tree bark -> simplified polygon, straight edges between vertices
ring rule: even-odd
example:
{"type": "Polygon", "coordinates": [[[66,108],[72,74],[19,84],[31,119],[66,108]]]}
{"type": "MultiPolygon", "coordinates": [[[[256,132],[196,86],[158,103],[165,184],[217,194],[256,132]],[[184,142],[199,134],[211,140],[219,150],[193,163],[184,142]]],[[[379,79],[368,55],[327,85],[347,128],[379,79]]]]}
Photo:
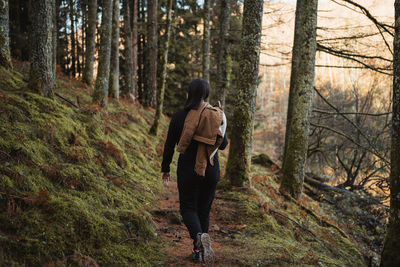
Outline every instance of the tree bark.
{"type": "Polygon", "coordinates": [[[380,265],[383,267],[390,266],[400,266],[400,184],[400,0],[395,0],[395,31],[394,40],[393,63],[393,103],[392,126],[391,158],[390,187],[390,210],[389,221],[386,232],[380,265]]]}
{"type": "Polygon", "coordinates": [[[77,7],[75,15],[75,22],[74,24],[76,28],[75,30],[75,34],[76,52],[76,71],[78,75],[77,74],[78,78],[81,74],[81,65],[80,61],[81,51],[81,47],[79,41],[79,31],[81,31],[81,34],[83,34],[82,29],[81,27],[81,30],[78,29],[79,22],[78,17],[80,15],[79,8],[79,4],[77,4],[77,7]]]}
{"type": "Polygon", "coordinates": [[[166,26],[166,30],[165,34],[166,36],[164,54],[163,52],[162,69],[162,83],[159,91],[157,95],[157,104],[154,122],[150,130],[150,134],[157,135],[159,126],[159,122],[161,115],[163,107],[164,97],[166,84],[167,72],[168,56],[170,39],[171,35],[171,28],[172,8],[172,4],[173,0],[168,0],[167,17],[166,26]]]}
{"type": "Polygon", "coordinates": [[[132,30],[132,48],[133,46],[132,54],[133,70],[132,77],[133,81],[133,85],[131,90],[130,93],[136,98],[138,97],[137,88],[137,81],[136,76],[137,78],[138,64],[138,1],[140,0],[133,0],[132,15],[132,20],[133,25],[132,30]]]}
{"type": "Polygon", "coordinates": [[[76,55],[75,32],[75,22],[74,15],[75,11],[74,6],[74,0],[70,0],[69,2],[70,8],[70,14],[69,12],[70,18],[70,25],[71,31],[70,35],[71,43],[71,67],[72,77],[75,77],[76,73],[76,65],[75,67],[76,61],[76,55]]]}
{"type": "Polygon", "coordinates": [[[120,23],[119,19],[120,15],[120,0],[113,0],[113,7],[112,30],[111,52],[110,67],[110,73],[109,90],[110,96],[114,98],[118,101],[119,99],[119,47],[120,23]]]}
{"type": "Polygon", "coordinates": [[[217,79],[215,91],[215,95],[214,99],[221,102],[224,107],[225,103],[225,90],[227,87],[228,82],[227,65],[229,49],[229,42],[228,42],[230,22],[230,9],[231,5],[229,0],[221,0],[220,12],[219,36],[217,66],[217,79]]]}
{"type": "Polygon", "coordinates": [[[156,76],[157,78],[157,12],[158,0],[148,0],[147,3],[148,16],[147,27],[148,28],[147,35],[147,65],[148,69],[146,73],[147,77],[147,88],[145,88],[146,92],[145,106],[156,107],[157,83],[156,76]]]}
{"type": "Polygon", "coordinates": [[[145,61],[146,55],[145,57],[146,52],[145,47],[145,35],[144,33],[146,30],[145,26],[144,28],[145,22],[145,5],[144,0],[138,0],[138,7],[140,12],[138,12],[138,16],[139,22],[141,26],[139,30],[138,31],[138,58],[137,63],[138,61],[138,65],[137,72],[138,70],[137,91],[136,89],[138,98],[141,103],[144,103],[146,98],[145,94],[145,90],[144,90],[146,82],[145,71],[145,61]]]}
{"type": "Polygon", "coordinates": [[[204,17],[203,16],[204,23],[203,44],[203,71],[203,79],[207,81],[208,82],[210,82],[210,18],[211,14],[210,3],[211,0],[204,0],[204,9],[203,7],[204,17]]]}
{"type": "Polygon", "coordinates": [[[85,67],[85,52],[86,44],[87,26],[87,3],[83,2],[81,2],[82,20],[82,26],[81,45],[81,54],[82,58],[81,67],[81,74],[83,78],[83,71],[85,67]]]}
{"type": "Polygon", "coordinates": [[[52,57],[53,55],[52,63],[52,67],[53,75],[54,79],[56,79],[57,61],[57,49],[58,31],[58,22],[57,24],[58,16],[58,11],[57,0],[54,0],[54,5],[52,19],[53,17],[53,34],[52,38],[53,44],[53,52],[52,57]]]}
{"type": "Polygon", "coordinates": [[[9,42],[10,44],[9,31],[9,5],[8,0],[0,0],[0,66],[3,66],[7,68],[11,68],[12,66],[11,62],[10,49],[9,42]]]}
{"type": "Polygon", "coordinates": [[[32,23],[31,32],[31,61],[28,87],[32,90],[37,93],[43,94],[44,96],[51,97],[53,96],[54,82],[53,62],[54,44],[53,40],[54,34],[53,26],[54,27],[55,0],[44,0],[40,1],[31,1],[31,19],[32,23]]]}
{"type": "Polygon", "coordinates": [[[134,87],[133,64],[133,52],[132,35],[130,9],[130,5],[128,0],[123,0],[123,8],[124,24],[123,28],[124,42],[124,56],[125,60],[124,73],[125,87],[124,85],[125,93],[130,93],[134,95],[134,87]]]}
{"type": "Polygon", "coordinates": [[[282,171],[283,175],[280,188],[281,192],[287,193],[297,199],[301,196],[304,178],[304,167],[306,158],[311,111],[314,82],[316,45],[317,8],[318,4],[318,0],[298,0],[296,8],[295,31],[292,58],[292,63],[287,123],[283,164],[282,171]]]}
{"type": "Polygon", "coordinates": [[[86,38],[86,54],[85,67],[83,73],[83,82],[87,83],[91,87],[93,83],[93,75],[94,67],[95,53],[96,37],[97,15],[97,0],[89,0],[88,5],[88,24],[86,38]]]}
{"type": "Polygon", "coordinates": [[[110,67],[111,43],[112,17],[112,0],[103,0],[102,11],[102,20],[100,28],[100,42],[98,66],[98,71],[96,79],[96,83],[92,97],[94,103],[99,104],[106,109],[107,105],[107,101],[109,83],[110,67]]]}
{"type": "Polygon", "coordinates": [[[232,125],[232,129],[236,129],[231,134],[231,141],[226,172],[226,176],[230,179],[232,185],[239,186],[243,186],[243,182],[249,179],[250,155],[250,147],[254,113],[255,109],[255,104],[256,92],[258,81],[259,66],[260,46],[262,26],[263,4],[263,0],[245,0],[244,4],[242,33],[240,62],[239,65],[241,76],[237,83],[235,95],[232,125]]]}

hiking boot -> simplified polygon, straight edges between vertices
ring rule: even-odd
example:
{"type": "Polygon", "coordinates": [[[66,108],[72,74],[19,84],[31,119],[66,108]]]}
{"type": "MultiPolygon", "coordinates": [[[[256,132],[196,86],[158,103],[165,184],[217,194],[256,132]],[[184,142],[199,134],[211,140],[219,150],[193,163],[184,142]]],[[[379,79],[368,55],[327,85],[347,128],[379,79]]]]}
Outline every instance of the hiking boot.
{"type": "Polygon", "coordinates": [[[193,243],[194,246],[194,250],[202,250],[201,235],[203,234],[199,232],[199,234],[198,232],[193,243]]]}
{"type": "Polygon", "coordinates": [[[203,260],[203,254],[201,250],[197,249],[193,249],[192,252],[192,260],[195,262],[202,262],[203,260]]]}
{"type": "Polygon", "coordinates": [[[203,233],[202,235],[201,233],[201,238],[200,238],[202,246],[203,258],[204,263],[208,265],[208,264],[212,264],[215,260],[215,255],[213,250],[211,246],[211,242],[210,237],[207,233],[203,233]]]}
{"type": "Polygon", "coordinates": [[[201,241],[201,237],[202,233],[197,233],[197,234],[193,243],[194,247],[192,250],[192,260],[196,262],[202,262],[203,260],[203,254],[201,241]]]}

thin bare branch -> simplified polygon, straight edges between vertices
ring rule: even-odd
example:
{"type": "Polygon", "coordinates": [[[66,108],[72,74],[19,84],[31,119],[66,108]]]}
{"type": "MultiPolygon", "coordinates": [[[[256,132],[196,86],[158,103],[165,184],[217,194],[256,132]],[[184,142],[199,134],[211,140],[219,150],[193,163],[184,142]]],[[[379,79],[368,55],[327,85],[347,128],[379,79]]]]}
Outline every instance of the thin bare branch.
{"type": "MultiPolygon", "coordinates": [[[[374,147],[369,139],[361,130],[355,123],[346,116],[345,115],[340,113],[339,109],[333,105],[321,94],[318,89],[314,87],[314,89],[323,101],[329,106],[333,109],[341,116],[353,126],[367,142],[368,144],[372,149],[374,154],[378,157],[385,162],[388,162],[384,157],[380,155],[380,154],[375,147],[374,147]]],[[[370,150],[369,147],[368,150],[370,150]]]]}
{"type": "MultiPolygon", "coordinates": [[[[342,1],[350,4],[360,9],[362,13],[374,23],[378,28],[380,27],[386,32],[392,36],[395,34],[390,31],[392,29],[393,31],[394,27],[393,26],[383,23],[379,22],[370,12],[370,11],[363,6],[351,0],[342,0],[342,1]]],[[[336,3],[335,0],[334,2],[336,3]]]]}
{"type": "Polygon", "coordinates": [[[379,154],[375,152],[369,148],[363,146],[359,143],[354,140],[354,139],[342,132],[332,128],[325,125],[317,124],[311,122],[310,124],[311,126],[320,128],[328,130],[346,138],[347,139],[351,142],[363,149],[375,155],[387,164],[389,164],[390,163],[379,154]]]}
{"type": "Polygon", "coordinates": [[[323,114],[336,115],[340,114],[347,115],[358,115],[375,116],[388,116],[386,115],[392,114],[392,112],[378,113],[374,113],[356,112],[330,112],[325,110],[317,109],[313,109],[313,112],[321,113],[323,114]]]}

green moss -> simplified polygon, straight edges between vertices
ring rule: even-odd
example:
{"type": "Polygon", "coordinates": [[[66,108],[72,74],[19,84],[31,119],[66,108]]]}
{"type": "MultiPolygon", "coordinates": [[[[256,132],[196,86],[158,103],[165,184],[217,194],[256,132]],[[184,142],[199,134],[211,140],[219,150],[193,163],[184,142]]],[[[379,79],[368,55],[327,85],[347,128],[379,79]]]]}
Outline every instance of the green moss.
{"type": "MultiPolygon", "coordinates": [[[[225,220],[234,222],[240,227],[231,234],[231,239],[226,240],[231,245],[223,248],[222,255],[229,255],[232,265],[249,266],[367,266],[364,258],[354,241],[343,237],[333,228],[322,225],[316,218],[303,211],[296,203],[288,201],[279,193],[279,184],[274,173],[267,171],[264,167],[253,165],[251,171],[250,187],[240,188],[232,188],[224,193],[224,197],[236,200],[234,210],[225,211],[222,207],[218,209],[218,216],[225,220]]],[[[317,208],[318,203],[306,198],[307,204],[317,208]]],[[[329,211],[320,210],[317,214],[322,217],[326,217],[329,211]]],[[[222,166],[227,159],[220,156],[222,166]]]]}
{"type": "MultiPolygon", "coordinates": [[[[160,191],[159,168],[160,154],[156,152],[157,146],[164,139],[160,137],[148,137],[149,122],[153,115],[151,111],[144,110],[131,104],[121,103],[121,105],[109,104],[109,112],[98,111],[91,113],[66,106],[62,100],[45,98],[37,94],[15,90],[26,85],[22,80],[21,74],[0,69],[0,77],[8,77],[6,83],[10,91],[0,91],[0,181],[0,262],[9,266],[37,266],[66,259],[70,264],[71,256],[76,252],[92,257],[100,266],[153,266],[162,262],[164,256],[160,252],[149,212],[155,204],[155,192],[160,191]],[[44,192],[41,198],[39,192],[44,192]]],[[[87,107],[91,99],[78,83],[60,79],[57,84],[61,94],[70,99],[80,98],[82,106],[87,107]]],[[[166,131],[168,122],[163,116],[160,123],[161,131],[166,131]]]]}

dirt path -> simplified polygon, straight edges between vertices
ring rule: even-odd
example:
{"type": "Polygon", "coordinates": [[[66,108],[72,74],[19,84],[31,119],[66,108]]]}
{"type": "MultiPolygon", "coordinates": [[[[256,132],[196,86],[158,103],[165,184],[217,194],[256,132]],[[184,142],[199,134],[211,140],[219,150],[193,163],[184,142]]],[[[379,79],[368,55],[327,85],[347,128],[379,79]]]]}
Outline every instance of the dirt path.
{"type": "MultiPolygon", "coordinates": [[[[169,255],[166,266],[201,266],[200,262],[196,264],[191,261],[192,242],[186,228],[181,219],[179,212],[179,202],[176,181],[172,181],[166,190],[159,202],[157,210],[153,211],[155,221],[158,227],[157,232],[161,239],[168,244],[167,251],[168,255],[169,255]]],[[[212,240],[212,246],[215,252],[218,261],[212,266],[232,266],[231,260],[227,258],[224,252],[226,253],[226,247],[228,243],[226,239],[230,229],[230,225],[220,219],[217,210],[220,211],[223,205],[226,209],[229,204],[218,197],[222,192],[217,190],[217,197],[214,201],[211,211],[210,218],[210,226],[209,233],[212,240]]]]}

